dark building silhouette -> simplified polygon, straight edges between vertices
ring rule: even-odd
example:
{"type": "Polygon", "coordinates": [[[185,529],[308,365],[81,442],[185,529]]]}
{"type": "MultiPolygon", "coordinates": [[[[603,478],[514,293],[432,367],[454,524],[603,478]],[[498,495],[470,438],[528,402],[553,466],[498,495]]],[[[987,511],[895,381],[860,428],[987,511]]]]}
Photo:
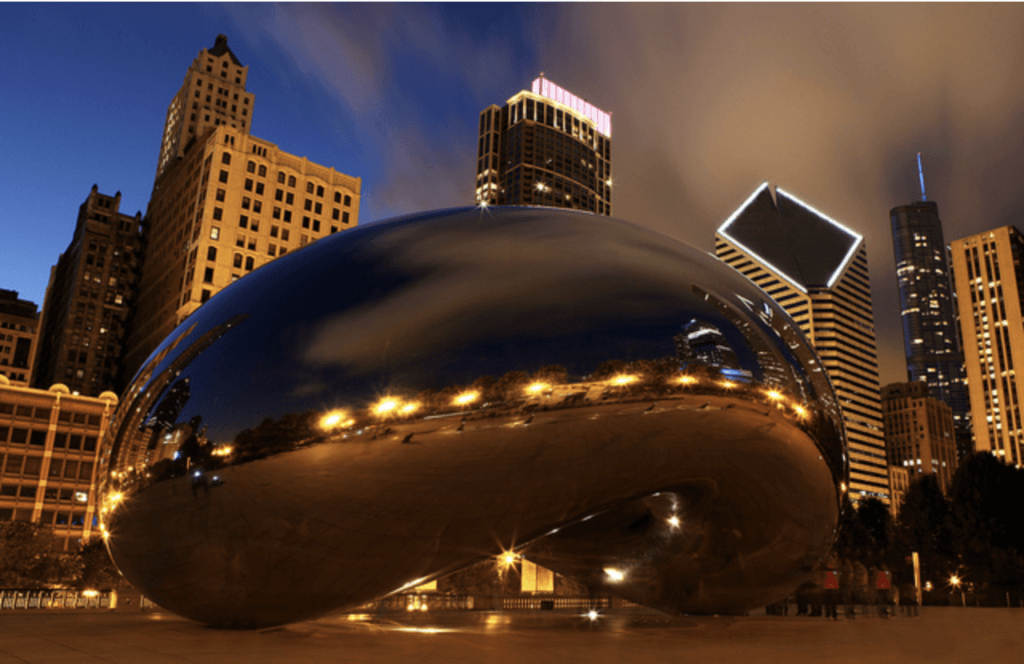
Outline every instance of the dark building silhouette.
{"type": "Polygon", "coordinates": [[[678,359],[684,362],[697,362],[712,367],[718,367],[730,369],[739,369],[740,365],[736,354],[719,328],[710,322],[694,319],[683,326],[683,332],[674,337],[678,359]]]}
{"type": "Polygon", "coordinates": [[[477,204],[528,205],[570,208],[610,215],[612,210],[611,115],[552,83],[542,76],[533,81],[531,89],[518,92],[502,106],[492,105],[481,111],[480,118],[475,198],[477,204]]]}
{"type": "Polygon", "coordinates": [[[55,383],[64,383],[74,392],[88,396],[96,396],[105,391],[119,393],[127,379],[122,362],[123,348],[141,265],[144,239],[141,212],[132,217],[119,212],[120,192],[110,196],[100,193],[95,184],[85,202],[81,205],[72,241],[52,269],[44,304],[39,348],[33,382],[34,387],[45,389],[55,383]]]}
{"type": "Polygon", "coordinates": [[[38,329],[39,316],[36,303],[18,298],[18,292],[9,290],[0,289],[0,376],[5,376],[12,385],[28,386],[31,379],[38,329]]]}
{"type": "Polygon", "coordinates": [[[970,410],[965,379],[964,359],[959,338],[946,249],[937,203],[922,200],[911,204],[893,208],[890,213],[904,336],[908,381],[925,381],[931,396],[949,405],[953,413],[959,457],[972,451],[970,410]]]}

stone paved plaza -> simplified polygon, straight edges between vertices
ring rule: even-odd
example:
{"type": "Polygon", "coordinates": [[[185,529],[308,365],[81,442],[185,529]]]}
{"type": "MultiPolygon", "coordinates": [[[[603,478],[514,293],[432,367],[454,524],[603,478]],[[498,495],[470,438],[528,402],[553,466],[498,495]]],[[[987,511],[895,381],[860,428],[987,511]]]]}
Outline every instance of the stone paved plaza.
{"type": "Polygon", "coordinates": [[[805,663],[904,664],[918,662],[1017,664],[1024,662],[1024,609],[924,608],[921,618],[865,618],[832,622],[821,618],[761,616],[672,618],[647,610],[614,610],[594,621],[566,612],[475,612],[366,616],[340,616],[255,632],[213,630],[163,612],[137,613],[80,613],[0,612],[0,664],[17,662],[74,664],[89,662],[143,663],[306,662],[524,663],[597,664],[604,662],[805,663]]]}

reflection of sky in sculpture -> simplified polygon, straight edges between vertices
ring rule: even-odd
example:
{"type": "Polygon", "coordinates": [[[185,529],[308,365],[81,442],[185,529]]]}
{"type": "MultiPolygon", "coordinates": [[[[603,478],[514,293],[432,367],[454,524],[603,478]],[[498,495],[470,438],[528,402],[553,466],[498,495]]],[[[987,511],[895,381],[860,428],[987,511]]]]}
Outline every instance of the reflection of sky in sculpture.
{"type": "MultiPolygon", "coordinates": [[[[566,367],[571,378],[581,379],[610,357],[627,361],[675,356],[674,337],[695,314],[719,328],[737,354],[741,366],[760,380],[763,371],[742,330],[692,289],[692,279],[701,277],[706,256],[674,241],[592,215],[570,212],[470,208],[402,218],[382,227],[351,230],[272,263],[224,291],[187,320],[197,328],[181,342],[185,348],[210,325],[239,312],[250,317],[232,330],[230,343],[215,344],[184,369],[183,374],[217,375],[218,389],[200,389],[180,412],[180,421],[215,410],[223,417],[208,423],[210,440],[226,440],[270,416],[342,406],[361,407],[389,392],[467,384],[485,374],[498,378],[507,371],[556,364],[566,367]],[[295,386],[287,396],[280,393],[281,384],[295,386]],[[506,306],[494,308],[495,293],[506,306]],[[560,224],[550,224],[551,214],[558,214],[560,224]],[[664,307],[669,300],[679,311],[664,307]]],[[[717,290],[716,300],[737,302],[734,290],[760,304],[765,297],[738,275],[723,269],[706,288],[717,290]]],[[[757,316],[749,316],[776,351],[790,359],[791,352],[757,316]]]]}

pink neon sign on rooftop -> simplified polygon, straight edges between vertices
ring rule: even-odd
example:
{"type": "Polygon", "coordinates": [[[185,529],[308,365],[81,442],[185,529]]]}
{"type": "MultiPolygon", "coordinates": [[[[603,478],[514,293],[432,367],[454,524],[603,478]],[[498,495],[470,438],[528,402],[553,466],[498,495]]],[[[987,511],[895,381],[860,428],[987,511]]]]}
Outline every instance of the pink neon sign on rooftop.
{"type": "Polygon", "coordinates": [[[583,100],[543,77],[539,77],[532,82],[532,92],[564,105],[589,119],[595,124],[598,131],[607,137],[611,137],[611,119],[610,114],[583,100]]]}

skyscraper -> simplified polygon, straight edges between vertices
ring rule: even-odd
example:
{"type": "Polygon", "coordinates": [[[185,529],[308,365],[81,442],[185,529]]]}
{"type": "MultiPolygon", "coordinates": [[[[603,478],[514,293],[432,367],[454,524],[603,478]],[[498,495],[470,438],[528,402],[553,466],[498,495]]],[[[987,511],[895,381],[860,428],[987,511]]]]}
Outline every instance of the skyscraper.
{"type": "Polygon", "coordinates": [[[866,250],[863,237],[778,187],[774,198],[766,181],[721,225],[716,234],[716,255],[756,283],[788,312],[815,348],[839,398],[848,440],[851,500],[874,496],[888,503],[889,481],[880,405],[877,357],[866,250]]]}
{"type": "Polygon", "coordinates": [[[1016,382],[1014,360],[1024,358],[1024,321],[1021,298],[1024,294],[1024,236],[1014,226],[1006,226],[953,241],[950,245],[952,274],[960,321],[976,451],[988,451],[1007,463],[1020,466],[1024,463],[1024,431],[1020,405],[1024,400],[1024,387],[1016,382]]]}
{"type": "Polygon", "coordinates": [[[955,307],[950,286],[946,247],[936,202],[927,200],[922,186],[922,200],[892,209],[890,213],[909,381],[925,381],[931,396],[949,405],[952,410],[957,434],[958,453],[961,458],[972,450],[970,417],[964,373],[964,363],[957,331],[955,307]]]}
{"type": "Polygon", "coordinates": [[[943,491],[947,491],[957,466],[957,454],[953,416],[950,407],[944,402],[931,396],[927,384],[923,381],[914,381],[906,383],[891,383],[882,388],[882,406],[888,461],[890,465],[905,468],[916,476],[923,474],[934,474],[943,491]]]}
{"type": "Polygon", "coordinates": [[[45,389],[55,383],[63,383],[77,394],[96,396],[105,391],[120,392],[126,379],[120,361],[141,265],[143,234],[141,212],[132,217],[119,212],[121,194],[104,195],[95,184],[80,208],[72,241],[53,268],[44,303],[39,348],[33,382],[34,387],[45,389]]]}
{"type": "Polygon", "coordinates": [[[475,198],[477,204],[554,206],[585,210],[610,216],[612,208],[611,115],[556,85],[542,76],[533,81],[531,89],[518,92],[502,106],[492,105],[481,111],[480,118],[475,198]]]}
{"type": "Polygon", "coordinates": [[[273,144],[249,134],[255,97],[245,90],[247,71],[227,45],[226,37],[219,35],[212,50],[203,49],[190,67],[168,110],[155,182],[146,217],[147,253],[139,289],[139,304],[127,347],[126,366],[134,372],[158,344],[181,322],[216,293],[263,264],[332,233],[357,225],[361,180],[284,152],[273,144]]]}

